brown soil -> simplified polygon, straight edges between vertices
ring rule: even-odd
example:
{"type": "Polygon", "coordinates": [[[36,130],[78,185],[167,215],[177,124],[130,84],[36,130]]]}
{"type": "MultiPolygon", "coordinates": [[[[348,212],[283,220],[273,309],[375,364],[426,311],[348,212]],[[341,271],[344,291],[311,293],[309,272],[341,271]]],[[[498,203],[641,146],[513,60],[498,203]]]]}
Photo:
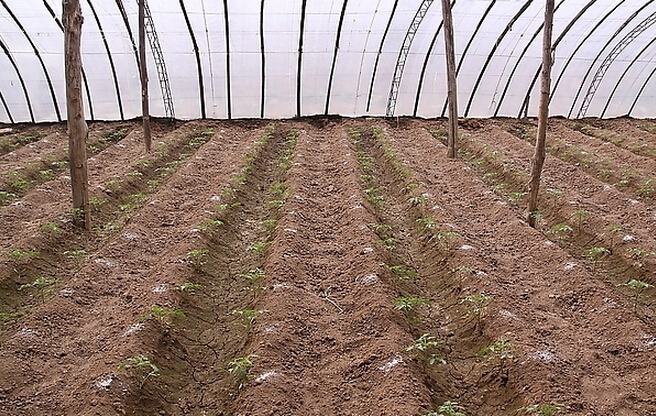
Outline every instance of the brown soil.
{"type": "Polygon", "coordinates": [[[64,125],[22,126],[0,130],[0,358],[0,415],[427,415],[450,402],[468,416],[552,414],[582,416],[646,416],[656,414],[656,292],[652,286],[639,293],[626,284],[633,280],[656,285],[656,123],[648,120],[551,120],[537,229],[527,226],[524,207],[535,120],[463,120],[458,159],[446,159],[445,120],[311,118],[292,121],[197,121],[155,125],[154,152],[145,154],[137,123],[96,123],[91,126],[90,171],[93,231],[86,233],[72,227],[66,161],[64,125]]]}

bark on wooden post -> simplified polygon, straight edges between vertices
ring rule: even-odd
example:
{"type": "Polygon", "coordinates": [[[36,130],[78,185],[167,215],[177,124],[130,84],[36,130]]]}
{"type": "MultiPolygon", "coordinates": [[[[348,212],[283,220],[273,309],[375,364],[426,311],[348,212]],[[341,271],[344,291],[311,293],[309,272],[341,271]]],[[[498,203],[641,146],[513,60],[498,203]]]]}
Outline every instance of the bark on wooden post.
{"type": "Polygon", "coordinates": [[[531,176],[529,184],[528,217],[529,226],[535,227],[537,220],[537,207],[540,178],[546,153],[545,149],[546,133],[549,113],[548,109],[551,79],[550,77],[552,65],[552,50],[551,45],[554,8],[554,0],[546,0],[544,23],[542,63],[541,82],[541,89],[538,118],[538,129],[534,154],[531,160],[531,176]]]}
{"type": "Polygon", "coordinates": [[[139,53],[140,75],[142,91],[142,121],[145,147],[147,152],[151,152],[151,135],[149,111],[149,101],[148,82],[145,39],[145,0],[139,0],[139,10],[138,14],[139,24],[139,53]]]}
{"type": "Polygon", "coordinates": [[[69,163],[72,186],[73,206],[74,218],[76,225],[83,227],[87,230],[91,229],[88,193],[88,181],[86,147],[86,140],[88,136],[88,128],[84,116],[81,75],[81,56],[80,52],[81,36],[81,30],[83,22],[79,0],[63,0],[63,23],[65,30],[65,68],[68,130],[69,140],[69,163]]]}
{"type": "Polygon", "coordinates": [[[456,158],[457,148],[458,118],[457,90],[455,56],[454,37],[451,6],[449,0],[442,0],[442,7],[444,27],[444,33],[448,91],[448,115],[449,121],[448,144],[448,158],[456,158]]]}

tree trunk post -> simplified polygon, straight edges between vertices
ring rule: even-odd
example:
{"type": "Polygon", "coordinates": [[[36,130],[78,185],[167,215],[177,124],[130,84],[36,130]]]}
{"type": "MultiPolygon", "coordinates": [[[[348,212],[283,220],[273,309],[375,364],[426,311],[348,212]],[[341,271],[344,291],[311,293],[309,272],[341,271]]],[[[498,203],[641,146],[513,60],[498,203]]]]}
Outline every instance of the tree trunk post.
{"type": "Polygon", "coordinates": [[[448,149],[447,156],[450,158],[455,158],[457,153],[458,118],[457,87],[455,58],[454,35],[451,6],[449,0],[442,0],[442,7],[444,27],[445,52],[446,56],[447,83],[448,89],[448,115],[449,121],[448,144],[448,149]]]}
{"type": "Polygon", "coordinates": [[[91,228],[89,207],[87,162],[86,151],[86,140],[88,136],[88,127],[84,117],[81,75],[81,56],[80,52],[81,38],[81,30],[83,22],[79,0],[63,0],[63,23],[65,30],[65,72],[66,84],[67,118],[69,142],[69,165],[72,185],[73,211],[75,224],[89,230],[91,228]]]}
{"type": "Polygon", "coordinates": [[[537,220],[537,210],[538,194],[541,174],[546,154],[545,148],[546,134],[549,112],[548,107],[551,81],[550,77],[552,65],[552,51],[551,44],[553,23],[554,5],[554,0],[546,0],[544,23],[542,63],[541,82],[541,89],[538,118],[538,129],[534,154],[531,160],[531,176],[529,184],[528,217],[528,222],[531,227],[535,227],[537,220]]]}
{"type": "Polygon", "coordinates": [[[139,0],[139,10],[138,14],[139,24],[139,55],[140,75],[142,91],[142,121],[144,140],[146,152],[151,152],[151,135],[149,111],[149,101],[148,82],[145,38],[146,37],[145,30],[145,0],[139,0]]]}

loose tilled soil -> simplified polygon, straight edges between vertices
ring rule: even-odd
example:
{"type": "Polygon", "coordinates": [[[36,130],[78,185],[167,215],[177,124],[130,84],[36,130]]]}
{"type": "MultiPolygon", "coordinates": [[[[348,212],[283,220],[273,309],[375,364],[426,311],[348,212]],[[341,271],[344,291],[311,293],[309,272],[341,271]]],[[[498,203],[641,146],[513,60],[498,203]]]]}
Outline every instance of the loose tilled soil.
{"type": "Polygon", "coordinates": [[[656,122],[649,120],[550,120],[536,229],[526,224],[526,187],[537,124],[535,120],[461,120],[458,158],[446,158],[446,121],[320,118],[291,121],[202,121],[155,123],[152,153],[144,153],[140,128],[136,122],[91,123],[88,141],[92,228],[88,233],[73,227],[64,125],[0,126],[0,415],[205,415],[453,415],[486,416],[497,415],[656,416],[656,271],[656,122]]]}

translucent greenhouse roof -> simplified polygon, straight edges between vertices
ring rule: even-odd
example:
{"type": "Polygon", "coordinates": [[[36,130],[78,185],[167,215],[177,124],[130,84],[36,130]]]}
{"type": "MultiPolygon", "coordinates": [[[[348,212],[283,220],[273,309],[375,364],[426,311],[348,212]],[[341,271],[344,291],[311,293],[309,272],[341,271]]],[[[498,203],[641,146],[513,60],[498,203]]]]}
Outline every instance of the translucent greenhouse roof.
{"type": "MultiPolygon", "coordinates": [[[[445,115],[446,82],[441,2],[426,0],[150,0],[151,20],[148,55],[152,115],[182,118],[280,118],[320,114],[435,117],[445,115]]],[[[554,23],[551,115],[614,117],[619,116],[648,117],[656,116],[656,2],[643,0],[557,0],[554,23]]],[[[544,0],[452,0],[455,31],[459,114],[466,117],[529,116],[537,114],[544,0]]],[[[0,122],[58,121],[66,115],[61,0],[0,0],[0,48],[0,122]]],[[[88,119],[117,120],[141,115],[137,43],[137,0],[81,0],[84,19],[82,45],[85,106],[88,119]]]]}

